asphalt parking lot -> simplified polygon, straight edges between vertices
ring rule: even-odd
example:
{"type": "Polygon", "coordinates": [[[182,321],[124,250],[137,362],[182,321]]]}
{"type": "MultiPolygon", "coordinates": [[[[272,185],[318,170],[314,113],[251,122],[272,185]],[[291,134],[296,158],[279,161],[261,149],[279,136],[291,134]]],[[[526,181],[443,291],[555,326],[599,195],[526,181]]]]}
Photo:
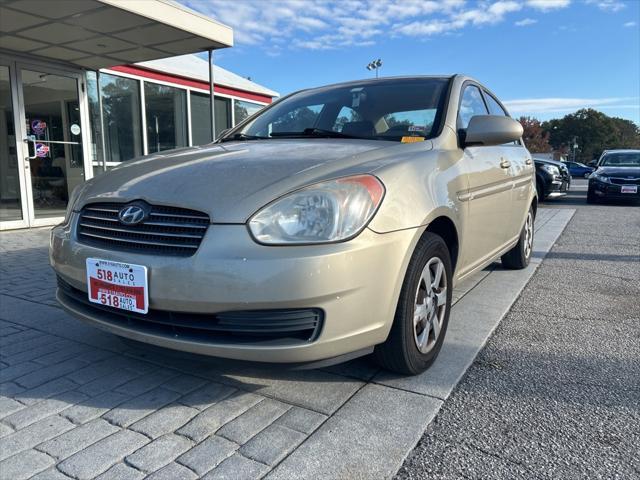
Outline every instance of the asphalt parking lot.
{"type": "Polygon", "coordinates": [[[640,304],[640,205],[586,205],[586,181],[577,180],[568,196],[551,200],[544,205],[548,208],[577,208],[576,214],[531,280],[428,429],[397,475],[396,479],[453,478],[640,478],[640,304]]]}
{"type": "Polygon", "coordinates": [[[320,370],[291,371],[209,359],[128,343],[74,320],[54,305],[55,280],[46,262],[47,230],[3,233],[0,238],[0,478],[79,479],[104,478],[390,478],[400,469],[399,478],[449,477],[571,476],[571,472],[619,471],[622,479],[639,472],[633,459],[634,425],[638,425],[638,254],[639,207],[584,206],[584,192],[553,201],[538,213],[532,266],[514,273],[493,265],[456,288],[447,342],[435,366],[422,376],[403,378],[384,373],[366,359],[320,370]],[[578,443],[587,441],[590,448],[602,450],[589,462],[578,443]],[[428,426],[417,448],[410,453],[428,426]]]}

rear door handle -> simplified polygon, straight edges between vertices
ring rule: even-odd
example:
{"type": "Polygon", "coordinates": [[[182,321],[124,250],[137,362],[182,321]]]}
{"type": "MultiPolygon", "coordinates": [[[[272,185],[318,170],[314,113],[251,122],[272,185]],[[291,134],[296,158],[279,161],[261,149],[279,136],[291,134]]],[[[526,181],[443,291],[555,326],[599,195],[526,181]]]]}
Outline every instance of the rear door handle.
{"type": "Polygon", "coordinates": [[[500,165],[501,168],[506,169],[510,168],[511,164],[508,160],[503,160],[505,159],[501,160],[500,165]]]}

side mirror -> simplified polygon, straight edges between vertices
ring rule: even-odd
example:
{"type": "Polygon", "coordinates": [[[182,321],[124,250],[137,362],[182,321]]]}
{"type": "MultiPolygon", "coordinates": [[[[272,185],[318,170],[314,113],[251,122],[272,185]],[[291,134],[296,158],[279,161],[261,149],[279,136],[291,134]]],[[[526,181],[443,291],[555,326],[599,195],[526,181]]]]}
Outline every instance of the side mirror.
{"type": "Polygon", "coordinates": [[[493,115],[476,115],[471,118],[464,137],[464,146],[477,145],[489,146],[494,145],[499,145],[513,142],[521,138],[523,134],[523,128],[520,123],[510,117],[493,115]]]}

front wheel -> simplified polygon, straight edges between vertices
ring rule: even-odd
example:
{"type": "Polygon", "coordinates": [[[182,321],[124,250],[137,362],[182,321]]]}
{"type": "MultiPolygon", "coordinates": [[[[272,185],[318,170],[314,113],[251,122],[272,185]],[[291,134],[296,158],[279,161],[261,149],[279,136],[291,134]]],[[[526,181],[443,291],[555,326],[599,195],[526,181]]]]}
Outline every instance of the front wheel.
{"type": "Polygon", "coordinates": [[[587,193],[587,203],[589,204],[593,204],[597,203],[597,199],[598,200],[595,194],[592,189],[589,189],[587,193]]]}
{"type": "Polygon", "coordinates": [[[504,267],[508,269],[525,269],[529,264],[532,252],[534,233],[534,216],[532,207],[530,207],[517,244],[508,252],[501,257],[501,260],[504,267]]]}
{"type": "Polygon", "coordinates": [[[401,291],[393,324],[388,338],[384,343],[376,347],[374,354],[379,364],[386,369],[407,375],[414,375],[425,371],[435,360],[442,346],[447,329],[452,297],[452,263],[447,245],[440,236],[427,231],[419,242],[408,267],[401,291]]]}

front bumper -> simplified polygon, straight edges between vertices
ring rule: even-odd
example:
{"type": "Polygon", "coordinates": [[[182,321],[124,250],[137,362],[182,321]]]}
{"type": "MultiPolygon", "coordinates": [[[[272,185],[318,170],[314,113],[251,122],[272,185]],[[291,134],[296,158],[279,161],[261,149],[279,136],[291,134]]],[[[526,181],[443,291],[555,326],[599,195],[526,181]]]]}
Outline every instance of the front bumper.
{"type": "Polygon", "coordinates": [[[552,180],[547,184],[548,191],[545,193],[549,196],[554,196],[554,194],[565,194],[570,188],[570,179],[560,176],[554,176],[552,180]]]}
{"type": "Polygon", "coordinates": [[[589,186],[589,190],[593,192],[597,197],[602,198],[610,199],[636,201],[640,200],[640,185],[630,183],[629,185],[636,185],[636,193],[622,193],[621,190],[623,185],[610,183],[601,182],[596,180],[591,180],[589,186]]]}
{"type": "Polygon", "coordinates": [[[244,225],[211,225],[196,253],[190,257],[174,257],[103,249],[78,243],[69,224],[52,229],[50,257],[51,265],[63,282],[82,292],[87,292],[85,258],[92,257],[148,266],[149,308],[158,312],[178,312],[192,314],[216,314],[222,312],[275,310],[280,309],[316,309],[323,312],[322,328],[312,340],[293,342],[240,342],[200,339],[170,332],[151,331],[139,328],[136,322],[116,322],[98,308],[74,303],[59,289],[58,298],[63,307],[78,318],[118,335],[152,344],[195,353],[242,360],[285,363],[311,362],[334,357],[369,348],[384,341],[388,334],[394,315],[397,300],[408,262],[422,230],[414,229],[382,234],[366,229],[356,238],[348,242],[327,245],[272,247],[255,244],[244,225]]]}

